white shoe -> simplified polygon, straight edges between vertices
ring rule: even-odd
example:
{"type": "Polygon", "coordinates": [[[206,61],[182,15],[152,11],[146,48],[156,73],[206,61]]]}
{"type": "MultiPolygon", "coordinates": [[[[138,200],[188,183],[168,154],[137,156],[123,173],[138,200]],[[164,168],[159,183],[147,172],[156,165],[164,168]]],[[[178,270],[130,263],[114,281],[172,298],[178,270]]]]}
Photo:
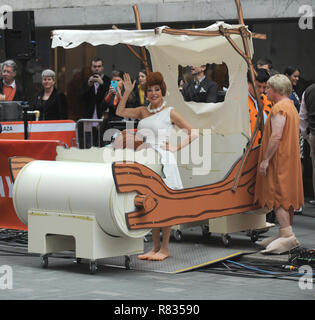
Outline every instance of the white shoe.
{"type": "Polygon", "coordinates": [[[300,244],[298,240],[296,239],[295,235],[293,235],[289,237],[281,237],[275,240],[268,245],[265,250],[262,250],[261,253],[262,253],[283,254],[299,246],[300,244]]]}
{"type": "Polygon", "coordinates": [[[302,205],[299,209],[294,211],[294,214],[302,214],[303,210],[303,209],[302,205]]]}
{"type": "Polygon", "coordinates": [[[281,236],[279,235],[277,236],[269,237],[265,239],[260,241],[257,241],[254,243],[265,248],[272,242],[281,236]]]}

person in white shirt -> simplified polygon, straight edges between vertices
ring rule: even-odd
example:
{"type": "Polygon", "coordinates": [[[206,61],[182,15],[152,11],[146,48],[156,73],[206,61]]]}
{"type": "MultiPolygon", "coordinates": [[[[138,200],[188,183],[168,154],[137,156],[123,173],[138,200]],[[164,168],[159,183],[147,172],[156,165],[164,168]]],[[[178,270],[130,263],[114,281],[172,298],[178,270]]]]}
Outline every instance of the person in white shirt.
{"type": "MultiPolygon", "coordinates": [[[[84,104],[83,119],[101,119],[103,115],[102,105],[105,95],[109,88],[110,84],[110,78],[104,74],[104,64],[103,59],[99,58],[94,58],[91,62],[91,75],[82,85],[80,97],[84,104]]],[[[98,122],[93,122],[91,126],[89,131],[92,132],[92,139],[93,145],[97,146],[100,145],[100,141],[98,141],[99,135],[97,131],[98,122]]]]}

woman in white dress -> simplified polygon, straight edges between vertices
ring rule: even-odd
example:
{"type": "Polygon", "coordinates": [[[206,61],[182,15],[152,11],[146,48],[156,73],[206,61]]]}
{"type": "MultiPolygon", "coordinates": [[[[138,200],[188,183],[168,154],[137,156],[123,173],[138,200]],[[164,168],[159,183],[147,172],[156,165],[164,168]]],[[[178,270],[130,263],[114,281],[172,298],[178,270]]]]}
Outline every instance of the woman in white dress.
{"type": "MultiPolygon", "coordinates": [[[[142,135],[146,136],[146,143],[159,152],[163,166],[163,170],[165,177],[164,181],[171,189],[179,189],[183,188],[175,158],[174,153],[192,142],[197,136],[193,133],[192,126],[173,108],[169,107],[164,99],[166,92],[166,86],[161,72],[151,72],[147,77],[145,89],[145,93],[149,103],[148,107],[142,106],[131,109],[126,108],[126,104],[128,97],[134,89],[135,82],[131,81],[129,74],[124,74],[124,83],[125,91],[116,111],[117,116],[139,119],[138,130],[142,135]],[[175,126],[185,130],[187,134],[187,138],[178,145],[171,145],[168,140],[171,132],[175,126]]],[[[153,248],[148,252],[137,257],[142,260],[164,260],[170,255],[169,248],[170,227],[162,227],[163,236],[162,245],[160,242],[160,228],[152,228],[153,242],[153,248]]]]}

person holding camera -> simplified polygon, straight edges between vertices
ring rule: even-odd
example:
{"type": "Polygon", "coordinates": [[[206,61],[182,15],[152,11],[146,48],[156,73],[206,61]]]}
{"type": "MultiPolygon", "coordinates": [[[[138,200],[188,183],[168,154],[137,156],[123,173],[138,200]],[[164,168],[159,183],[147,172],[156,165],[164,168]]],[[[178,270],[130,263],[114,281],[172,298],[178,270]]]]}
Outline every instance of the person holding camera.
{"type": "MultiPolygon", "coordinates": [[[[124,118],[117,116],[116,113],[117,107],[119,103],[124,92],[123,79],[125,72],[118,70],[113,70],[111,76],[111,81],[109,89],[106,95],[102,105],[103,110],[108,112],[108,121],[123,121],[124,118]]],[[[131,108],[136,107],[136,100],[133,91],[128,98],[127,104],[126,108],[131,108]]]]}
{"type": "MultiPolygon", "coordinates": [[[[82,85],[80,97],[84,104],[84,111],[83,115],[84,119],[101,119],[103,115],[102,103],[109,88],[110,82],[109,77],[104,74],[104,61],[100,58],[94,58],[91,62],[91,75],[82,85]]],[[[97,128],[98,124],[97,122],[91,124],[90,128],[87,129],[87,132],[91,132],[93,137],[93,145],[98,146],[100,142],[98,140],[98,132],[97,128]]]]}

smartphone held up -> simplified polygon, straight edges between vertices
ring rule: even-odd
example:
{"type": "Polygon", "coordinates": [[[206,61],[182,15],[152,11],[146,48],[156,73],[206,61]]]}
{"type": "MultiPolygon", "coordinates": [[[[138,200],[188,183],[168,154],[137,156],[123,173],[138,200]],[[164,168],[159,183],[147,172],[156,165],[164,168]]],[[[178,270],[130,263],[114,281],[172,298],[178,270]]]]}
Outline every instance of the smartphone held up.
{"type": "Polygon", "coordinates": [[[117,91],[117,80],[112,80],[111,82],[111,86],[115,91],[116,93],[117,91]]]}

